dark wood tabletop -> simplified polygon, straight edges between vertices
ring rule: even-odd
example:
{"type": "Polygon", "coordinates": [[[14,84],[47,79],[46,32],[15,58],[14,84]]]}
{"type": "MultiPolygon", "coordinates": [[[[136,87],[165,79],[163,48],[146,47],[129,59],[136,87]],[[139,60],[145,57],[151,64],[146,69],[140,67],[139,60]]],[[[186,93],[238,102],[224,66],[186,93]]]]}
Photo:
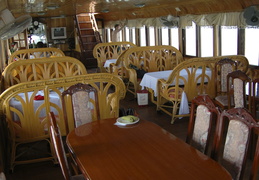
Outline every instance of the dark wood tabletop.
{"type": "Polygon", "coordinates": [[[86,124],[79,127],[70,132],[67,137],[67,143],[70,150],[75,157],[83,174],[93,180],[153,180],[151,179],[172,180],[232,180],[231,176],[223,167],[213,160],[157,125],[151,122],[145,120],[141,120],[137,123],[132,125],[122,126],[113,125],[117,119],[106,119],[86,124]]]}

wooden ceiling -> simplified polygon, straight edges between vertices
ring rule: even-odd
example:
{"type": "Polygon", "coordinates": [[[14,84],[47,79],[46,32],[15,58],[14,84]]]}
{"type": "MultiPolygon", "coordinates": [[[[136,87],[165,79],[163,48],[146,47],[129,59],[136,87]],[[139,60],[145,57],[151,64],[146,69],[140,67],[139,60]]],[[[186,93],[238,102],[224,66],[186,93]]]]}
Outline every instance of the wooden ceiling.
{"type": "Polygon", "coordinates": [[[166,16],[170,14],[176,16],[180,16],[188,14],[204,14],[222,12],[237,12],[241,11],[247,7],[253,5],[259,4],[259,0],[0,0],[1,11],[4,7],[8,8],[14,15],[16,17],[25,14],[29,14],[33,17],[47,17],[70,16],[81,13],[98,13],[97,17],[103,18],[105,20],[121,20],[127,18],[127,19],[146,18],[153,17],[166,16]]]}

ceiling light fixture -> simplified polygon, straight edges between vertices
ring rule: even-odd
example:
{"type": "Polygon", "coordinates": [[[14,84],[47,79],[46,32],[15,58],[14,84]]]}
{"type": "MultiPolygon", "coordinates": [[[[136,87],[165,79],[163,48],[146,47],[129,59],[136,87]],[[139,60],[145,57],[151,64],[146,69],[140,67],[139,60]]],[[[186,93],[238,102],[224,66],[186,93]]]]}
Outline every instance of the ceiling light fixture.
{"type": "Polygon", "coordinates": [[[145,6],[145,3],[138,3],[140,4],[135,4],[135,7],[141,8],[145,6]]]}

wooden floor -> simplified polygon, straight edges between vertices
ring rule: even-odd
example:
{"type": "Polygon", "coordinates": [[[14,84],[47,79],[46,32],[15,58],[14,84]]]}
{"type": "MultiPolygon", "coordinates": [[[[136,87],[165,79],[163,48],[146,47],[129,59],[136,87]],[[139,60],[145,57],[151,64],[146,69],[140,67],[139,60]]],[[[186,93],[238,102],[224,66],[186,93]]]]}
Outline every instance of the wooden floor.
{"type": "MultiPolygon", "coordinates": [[[[138,114],[140,119],[144,119],[152,122],[160,126],[164,129],[173,134],[184,141],[185,141],[187,133],[188,122],[189,118],[187,117],[181,119],[177,119],[174,124],[171,124],[171,117],[164,113],[156,111],[156,106],[149,102],[148,106],[140,107],[138,106],[137,101],[131,93],[127,93],[126,97],[121,102],[121,108],[134,108],[138,114]]],[[[13,174],[6,174],[8,180],[62,180],[64,179],[61,172],[59,165],[55,165],[49,161],[47,162],[37,163],[25,165],[17,165],[14,170],[13,174]]],[[[245,179],[249,179],[247,175],[245,179]]]]}

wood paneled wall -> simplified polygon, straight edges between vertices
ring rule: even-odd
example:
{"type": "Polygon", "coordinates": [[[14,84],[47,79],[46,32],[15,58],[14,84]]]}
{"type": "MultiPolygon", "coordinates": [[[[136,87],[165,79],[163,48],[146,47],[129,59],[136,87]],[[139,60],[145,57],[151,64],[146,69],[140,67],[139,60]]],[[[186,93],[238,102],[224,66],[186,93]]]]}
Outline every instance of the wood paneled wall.
{"type": "Polygon", "coordinates": [[[54,47],[60,48],[63,51],[67,51],[69,50],[68,41],[69,38],[75,38],[74,35],[75,37],[74,29],[75,31],[74,25],[74,21],[72,16],[67,16],[69,17],[59,18],[46,18],[47,31],[47,35],[48,43],[52,43],[54,47]],[[67,38],[65,44],[54,44],[54,42],[51,38],[51,28],[54,27],[66,27],[67,33],[67,38]]]}

